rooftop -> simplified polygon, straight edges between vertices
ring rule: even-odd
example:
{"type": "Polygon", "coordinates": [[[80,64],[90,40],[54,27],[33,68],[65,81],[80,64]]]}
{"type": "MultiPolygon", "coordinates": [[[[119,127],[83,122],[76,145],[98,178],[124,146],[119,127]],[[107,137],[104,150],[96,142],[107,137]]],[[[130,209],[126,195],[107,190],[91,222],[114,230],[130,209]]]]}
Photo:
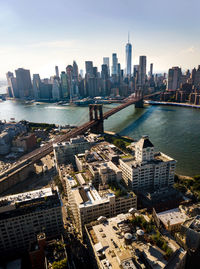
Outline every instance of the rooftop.
{"type": "Polygon", "coordinates": [[[111,268],[115,269],[124,268],[136,268],[136,267],[133,261],[134,260],[138,262],[138,251],[144,253],[145,257],[149,262],[152,266],[152,268],[163,268],[168,263],[163,257],[163,253],[157,248],[153,246],[149,243],[144,243],[138,240],[136,235],[129,227],[126,221],[133,216],[129,213],[126,214],[121,214],[115,217],[107,219],[106,222],[100,223],[91,227],[92,226],[87,225],[89,233],[93,243],[94,248],[98,256],[103,268],[111,268]],[[111,267],[104,266],[105,262],[111,267]]]}
{"type": "Polygon", "coordinates": [[[97,204],[104,203],[109,200],[109,197],[113,197],[116,196],[112,193],[110,192],[105,194],[107,195],[103,196],[100,196],[100,195],[96,189],[92,186],[88,185],[84,187],[75,188],[77,189],[72,189],[72,191],[75,195],[75,197],[76,201],[80,208],[97,204]]]}
{"type": "Polygon", "coordinates": [[[20,193],[13,195],[6,196],[2,197],[0,197],[0,206],[5,203],[6,200],[7,202],[7,204],[13,204],[23,202],[40,198],[54,195],[51,188],[44,188],[42,189],[36,190],[28,192],[20,193]]]}
{"type": "Polygon", "coordinates": [[[187,216],[183,213],[179,211],[179,208],[174,208],[176,209],[173,209],[165,211],[158,213],[157,214],[158,218],[162,221],[165,226],[172,225],[182,224],[187,218],[187,216]]]}

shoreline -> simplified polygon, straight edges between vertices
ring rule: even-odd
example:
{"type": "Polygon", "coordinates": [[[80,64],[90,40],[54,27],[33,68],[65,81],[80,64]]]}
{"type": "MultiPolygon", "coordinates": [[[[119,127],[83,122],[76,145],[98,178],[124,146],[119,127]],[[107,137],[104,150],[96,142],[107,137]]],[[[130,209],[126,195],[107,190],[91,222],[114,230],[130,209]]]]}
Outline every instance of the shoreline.
{"type": "Polygon", "coordinates": [[[200,105],[196,105],[187,103],[180,103],[172,102],[156,101],[146,101],[148,100],[144,101],[144,103],[148,105],[148,104],[151,105],[162,105],[177,106],[184,107],[195,108],[200,109],[200,105]]]}

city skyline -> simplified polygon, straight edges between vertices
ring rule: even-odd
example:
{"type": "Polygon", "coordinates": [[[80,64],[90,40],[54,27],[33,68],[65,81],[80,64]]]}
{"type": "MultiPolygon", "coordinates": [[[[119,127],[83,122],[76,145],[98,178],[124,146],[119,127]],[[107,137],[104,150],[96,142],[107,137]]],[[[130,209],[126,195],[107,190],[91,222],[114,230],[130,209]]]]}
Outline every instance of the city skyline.
{"type": "Polygon", "coordinates": [[[9,70],[14,70],[20,67],[32,70],[32,73],[40,73],[42,77],[49,77],[54,71],[54,66],[58,65],[61,72],[69,64],[76,60],[80,69],[84,69],[85,61],[90,60],[94,62],[95,66],[100,67],[103,61],[103,57],[111,56],[115,51],[123,69],[125,68],[125,57],[124,48],[126,44],[127,36],[127,31],[130,31],[131,38],[130,42],[133,46],[133,54],[132,65],[138,64],[140,55],[146,55],[148,60],[147,66],[152,62],[155,68],[155,73],[167,71],[172,66],[179,66],[186,70],[198,65],[200,61],[198,28],[197,13],[199,2],[194,0],[189,2],[185,1],[179,1],[173,2],[173,9],[170,4],[163,6],[159,1],[155,0],[145,4],[127,0],[122,3],[119,1],[113,1],[97,3],[93,6],[91,0],[87,0],[85,4],[80,1],[74,3],[70,3],[60,0],[56,6],[51,6],[46,0],[41,2],[37,1],[28,1],[20,0],[17,4],[9,0],[0,2],[1,14],[1,24],[0,33],[3,38],[0,47],[1,62],[3,63],[0,68],[0,79],[5,78],[5,73],[9,70]],[[186,15],[189,20],[182,20],[186,15]],[[163,12],[169,15],[163,16],[163,12]],[[192,9],[193,5],[197,8],[192,9]]]}

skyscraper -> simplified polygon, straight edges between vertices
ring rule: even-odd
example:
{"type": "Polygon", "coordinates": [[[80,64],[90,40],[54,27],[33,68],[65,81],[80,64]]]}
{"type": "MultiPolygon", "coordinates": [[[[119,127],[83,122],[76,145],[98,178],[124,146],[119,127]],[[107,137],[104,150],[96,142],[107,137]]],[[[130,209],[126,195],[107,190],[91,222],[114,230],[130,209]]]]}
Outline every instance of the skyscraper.
{"type": "Polygon", "coordinates": [[[126,45],[126,76],[131,76],[132,59],[132,46],[129,42],[129,34],[128,37],[128,43],[126,45]]]}
{"type": "Polygon", "coordinates": [[[19,98],[19,91],[18,91],[16,78],[14,76],[12,72],[8,72],[6,75],[8,84],[9,92],[9,96],[15,98],[19,98]]]}
{"type": "Polygon", "coordinates": [[[31,95],[32,86],[30,74],[30,70],[22,69],[24,68],[20,68],[16,70],[15,69],[17,83],[17,87],[19,91],[19,98],[23,98],[28,97],[31,95]]]}
{"type": "Polygon", "coordinates": [[[101,67],[102,69],[101,74],[101,78],[105,80],[108,79],[108,68],[107,64],[103,64],[101,67]]]}
{"type": "Polygon", "coordinates": [[[61,84],[62,94],[62,98],[67,99],[65,98],[69,98],[68,86],[67,75],[63,70],[61,73],[61,84]]]}
{"type": "Polygon", "coordinates": [[[149,74],[151,78],[153,74],[153,63],[151,63],[150,66],[150,73],[149,74]]]}
{"type": "Polygon", "coordinates": [[[103,57],[103,64],[105,65],[106,64],[108,68],[108,75],[110,75],[110,68],[109,61],[109,57],[103,57]]]}
{"type": "Polygon", "coordinates": [[[72,79],[73,67],[70,65],[68,65],[66,69],[67,77],[68,87],[70,95],[70,101],[74,100],[73,99],[73,94],[72,83],[72,79]]]}
{"type": "Polygon", "coordinates": [[[138,85],[142,87],[145,85],[146,75],[146,56],[140,56],[139,60],[139,64],[138,77],[138,85]]]}
{"type": "Polygon", "coordinates": [[[93,77],[93,62],[91,61],[86,61],[85,63],[86,71],[86,75],[91,76],[89,77],[93,77]]]}
{"type": "Polygon", "coordinates": [[[55,66],[55,73],[56,77],[59,77],[59,71],[58,66],[55,66]]]}
{"type": "Polygon", "coordinates": [[[117,66],[118,62],[117,55],[118,54],[114,53],[112,55],[112,75],[117,75],[117,66]]]}
{"type": "Polygon", "coordinates": [[[76,62],[77,61],[73,61],[73,79],[76,81],[78,81],[78,66],[76,62]]]}
{"type": "Polygon", "coordinates": [[[39,74],[33,74],[33,95],[35,100],[41,99],[40,98],[41,82],[39,74]]]}
{"type": "Polygon", "coordinates": [[[171,67],[173,68],[169,69],[168,74],[168,78],[167,89],[170,90],[177,90],[180,86],[180,82],[182,73],[181,68],[177,67],[171,67]]]}

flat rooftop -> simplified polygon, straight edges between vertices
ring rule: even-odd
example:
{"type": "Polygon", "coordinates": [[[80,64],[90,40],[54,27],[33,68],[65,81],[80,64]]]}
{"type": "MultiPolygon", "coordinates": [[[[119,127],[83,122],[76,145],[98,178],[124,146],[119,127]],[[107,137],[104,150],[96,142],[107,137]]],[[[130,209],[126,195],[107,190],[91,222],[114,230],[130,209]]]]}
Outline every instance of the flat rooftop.
{"type": "Polygon", "coordinates": [[[7,202],[7,205],[12,204],[19,203],[27,201],[32,200],[49,196],[51,196],[53,195],[52,190],[51,188],[44,188],[42,189],[36,190],[28,192],[20,193],[13,195],[6,196],[0,197],[0,207],[6,205],[7,202]]]}
{"type": "MultiPolygon", "coordinates": [[[[144,164],[144,165],[147,164],[152,164],[150,163],[154,164],[162,162],[166,162],[173,161],[175,162],[176,161],[172,158],[161,152],[157,152],[159,153],[155,153],[154,157],[155,158],[149,161],[145,161],[144,164]]],[[[124,157],[126,158],[121,158],[122,161],[126,163],[126,164],[132,168],[133,167],[138,167],[136,166],[141,165],[141,162],[136,161],[135,157],[124,157]]]]}
{"type": "Polygon", "coordinates": [[[174,208],[176,209],[173,209],[165,211],[158,213],[157,214],[158,218],[162,221],[165,226],[168,226],[168,224],[170,225],[174,225],[181,224],[188,218],[184,213],[180,212],[179,208],[174,208]]]}
{"type": "Polygon", "coordinates": [[[131,214],[127,213],[128,214],[121,214],[115,217],[107,219],[107,221],[103,223],[92,226],[92,228],[88,230],[93,243],[93,246],[102,264],[107,260],[111,267],[104,267],[107,268],[111,268],[115,269],[126,268],[124,262],[127,261],[131,262],[131,268],[136,268],[132,260],[132,259],[136,260],[138,248],[142,252],[144,251],[146,257],[152,265],[152,267],[157,269],[164,268],[167,262],[163,257],[163,253],[162,253],[155,247],[148,243],[143,243],[142,241],[138,241],[135,234],[130,234],[131,232],[127,223],[126,222],[127,219],[131,218],[131,214]],[[125,237],[129,235],[133,237],[127,245],[125,242],[125,237]],[[101,261],[101,256],[104,251],[105,256],[101,261]]]}
{"type": "Polygon", "coordinates": [[[92,186],[88,186],[90,185],[84,187],[73,189],[72,190],[72,191],[74,194],[77,205],[78,204],[80,208],[83,207],[91,206],[107,202],[109,201],[109,197],[113,197],[116,196],[112,193],[108,193],[103,197],[101,197],[96,189],[92,186]]]}

